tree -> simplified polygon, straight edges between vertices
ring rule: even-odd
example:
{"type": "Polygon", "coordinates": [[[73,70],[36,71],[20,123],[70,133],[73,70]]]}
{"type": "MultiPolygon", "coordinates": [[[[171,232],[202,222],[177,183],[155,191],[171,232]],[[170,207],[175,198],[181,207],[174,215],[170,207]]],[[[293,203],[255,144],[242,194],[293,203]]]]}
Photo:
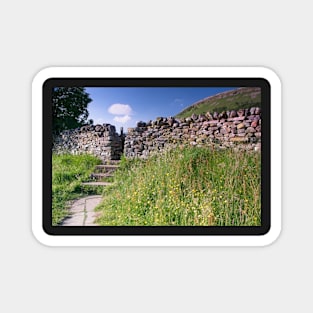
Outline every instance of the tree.
{"type": "Polygon", "coordinates": [[[86,92],[84,87],[58,87],[53,89],[52,100],[53,128],[53,134],[59,134],[61,131],[69,129],[74,129],[83,125],[92,122],[87,120],[89,113],[87,109],[88,105],[92,100],[86,92]]]}

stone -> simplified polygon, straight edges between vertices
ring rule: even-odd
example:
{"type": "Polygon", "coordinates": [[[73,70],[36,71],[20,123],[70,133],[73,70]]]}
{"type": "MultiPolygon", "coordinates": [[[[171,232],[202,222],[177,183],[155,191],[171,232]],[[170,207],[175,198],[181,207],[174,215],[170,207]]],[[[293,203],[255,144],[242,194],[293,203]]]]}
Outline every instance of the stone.
{"type": "Polygon", "coordinates": [[[258,126],[258,120],[254,120],[251,124],[251,128],[252,126],[254,128],[258,126]]]}
{"type": "Polygon", "coordinates": [[[241,129],[245,127],[244,123],[241,123],[237,125],[237,129],[241,129]]]}
{"type": "Polygon", "coordinates": [[[199,122],[201,122],[201,123],[207,120],[206,116],[204,115],[199,115],[199,122]]]}
{"type": "Polygon", "coordinates": [[[188,125],[193,121],[190,117],[188,118],[186,118],[185,121],[188,125]]]}
{"type": "Polygon", "coordinates": [[[147,125],[145,122],[141,121],[140,121],[137,123],[137,127],[146,127],[147,125]]]}
{"type": "Polygon", "coordinates": [[[227,119],[228,116],[227,115],[225,111],[222,111],[218,116],[219,119],[227,119]]]}
{"type": "Polygon", "coordinates": [[[108,125],[108,131],[111,133],[116,133],[116,129],[115,126],[111,125],[108,125]]]}
{"type": "Polygon", "coordinates": [[[96,125],[95,127],[95,131],[98,132],[100,132],[104,130],[103,126],[99,125],[96,125]]]}
{"type": "Polygon", "coordinates": [[[242,109],[238,110],[237,113],[238,117],[243,117],[245,115],[245,111],[242,109]]]}
{"type": "Polygon", "coordinates": [[[247,119],[250,120],[250,121],[255,119],[257,117],[254,115],[251,115],[247,116],[247,119]]]}
{"type": "Polygon", "coordinates": [[[171,118],[169,118],[167,122],[170,127],[172,127],[175,121],[175,119],[171,118]]]}
{"type": "Polygon", "coordinates": [[[213,118],[213,117],[210,112],[208,112],[204,115],[206,116],[208,120],[212,120],[213,118]]]}
{"type": "Polygon", "coordinates": [[[187,127],[190,125],[184,122],[182,124],[181,122],[179,126],[182,127],[186,127],[187,125],[187,127]]]}
{"type": "Polygon", "coordinates": [[[246,118],[243,116],[241,117],[228,118],[227,121],[233,122],[234,121],[242,121],[246,118]]]}
{"type": "Polygon", "coordinates": [[[194,114],[192,114],[191,118],[194,122],[195,121],[198,119],[198,115],[194,114]]]}
{"type": "Polygon", "coordinates": [[[245,135],[245,133],[239,133],[241,134],[237,134],[236,137],[233,138],[237,138],[240,137],[244,138],[243,141],[248,141],[248,139],[245,135]]]}
{"type": "Polygon", "coordinates": [[[88,126],[83,126],[80,128],[80,132],[81,131],[83,132],[88,131],[88,126]]]}
{"type": "Polygon", "coordinates": [[[207,122],[209,126],[215,126],[220,122],[217,120],[212,120],[207,122]]]}
{"type": "Polygon", "coordinates": [[[230,113],[229,118],[232,118],[237,117],[237,112],[234,110],[233,109],[230,113]]]}

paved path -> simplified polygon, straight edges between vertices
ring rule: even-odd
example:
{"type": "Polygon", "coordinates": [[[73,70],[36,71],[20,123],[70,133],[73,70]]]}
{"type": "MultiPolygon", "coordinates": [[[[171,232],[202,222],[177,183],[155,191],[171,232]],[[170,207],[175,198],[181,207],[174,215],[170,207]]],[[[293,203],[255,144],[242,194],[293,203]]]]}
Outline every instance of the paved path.
{"type": "Polygon", "coordinates": [[[96,218],[98,213],[95,212],[94,209],[101,201],[102,197],[100,196],[88,196],[74,201],[69,211],[70,213],[69,217],[65,219],[61,225],[62,226],[96,226],[98,225],[94,223],[95,218],[96,218]]]}
{"type": "MultiPolygon", "coordinates": [[[[103,197],[99,196],[90,196],[79,199],[73,202],[72,206],[69,210],[69,216],[62,222],[61,226],[98,226],[94,221],[99,213],[95,213],[94,209],[101,201],[103,197]]],[[[95,181],[83,182],[82,185],[95,186],[108,186],[113,185],[113,183],[104,181],[102,180],[108,177],[113,177],[113,173],[119,166],[119,160],[115,161],[111,160],[110,163],[112,164],[103,164],[95,166],[95,173],[91,173],[91,177],[95,181]]]]}

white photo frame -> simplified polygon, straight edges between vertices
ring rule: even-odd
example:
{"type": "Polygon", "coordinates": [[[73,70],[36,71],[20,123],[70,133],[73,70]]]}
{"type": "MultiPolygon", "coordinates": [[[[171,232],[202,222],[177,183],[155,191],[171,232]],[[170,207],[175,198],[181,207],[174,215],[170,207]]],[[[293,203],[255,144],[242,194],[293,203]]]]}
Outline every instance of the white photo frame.
{"type": "Polygon", "coordinates": [[[48,246],[265,246],[274,242],[279,236],[281,229],[281,85],[280,80],[273,70],[263,67],[52,67],[41,70],[35,77],[32,86],[32,230],[35,238],[41,243],[48,246]],[[160,235],[153,236],[147,235],[86,235],[82,233],[78,235],[51,235],[44,230],[43,223],[43,116],[43,86],[46,81],[52,78],[145,78],[238,78],[263,78],[270,84],[270,98],[271,128],[270,146],[271,156],[270,160],[271,202],[270,216],[271,226],[268,232],[263,235],[160,235]]]}

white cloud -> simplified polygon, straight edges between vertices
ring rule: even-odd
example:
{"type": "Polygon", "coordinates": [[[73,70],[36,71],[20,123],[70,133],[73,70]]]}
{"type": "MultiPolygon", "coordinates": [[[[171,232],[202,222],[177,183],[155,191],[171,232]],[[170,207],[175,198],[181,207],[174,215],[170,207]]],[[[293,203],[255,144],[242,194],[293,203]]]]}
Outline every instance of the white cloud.
{"type": "MultiPolygon", "coordinates": [[[[108,112],[114,115],[124,115],[123,119],[125,119],[127,115],[129,119],[130,118],[129,115],[131,115],[133,112],[131,106],[127,104],[123,104],[115,103],[117,104],[113,104],[108,108],[108,112]]],[[[114,119],[115,121],[115,118],[114,119]]]]}
{"type": "Polygon", "coordinates": [[[126,114],[127,115],[121,116],[115,116],[113,120],[119,123],[125,124],[126,123],[131,120],[131,117],[130,116],[126,114]]]}

